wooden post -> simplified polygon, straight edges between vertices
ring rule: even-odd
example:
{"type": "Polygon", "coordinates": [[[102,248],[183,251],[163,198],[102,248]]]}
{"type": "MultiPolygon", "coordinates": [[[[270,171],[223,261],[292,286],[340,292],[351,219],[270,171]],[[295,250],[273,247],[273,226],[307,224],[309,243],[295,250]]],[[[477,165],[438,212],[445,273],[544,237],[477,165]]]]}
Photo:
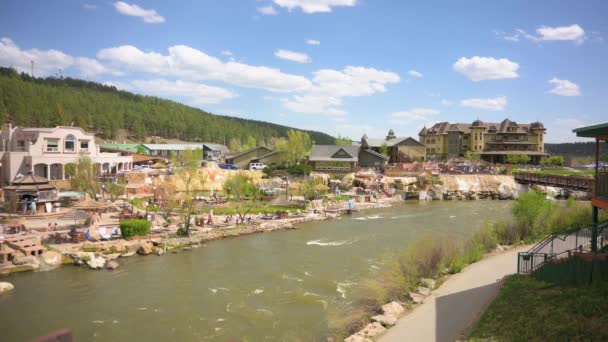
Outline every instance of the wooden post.
{"type": "MultiPolygon", "coordinates": [[[[592,216],[593,220],[592,231],[591,250],[593,253],[597,253],[598,227],[598,207],[592,206],[592,216]]],[[[600,141],[599,137],[600,136],[596,137],[595,156],[595,189],[593,197],[597,196],[599,187],[599,157],[600,141]]]]}

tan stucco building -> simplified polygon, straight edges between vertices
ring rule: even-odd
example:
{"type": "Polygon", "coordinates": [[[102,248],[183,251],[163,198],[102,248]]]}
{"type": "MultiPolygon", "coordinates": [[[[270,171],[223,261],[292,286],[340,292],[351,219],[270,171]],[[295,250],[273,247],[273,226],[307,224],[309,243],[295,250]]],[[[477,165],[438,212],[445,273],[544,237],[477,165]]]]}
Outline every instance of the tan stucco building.
{"type": "Polygon", "coordinates": [[[76,164],[80,156],[88,156],[100,174],[114,173],[131,169],[133,165],[133,160],[131,156],[122,156],[118,153],[111,153],[101,152],[95,142],[94,133],[88,133],[78,127],[59,126],[54,128],[31,128],[13,127],[9,124],[3,127],[0,133],[0,184],[5,185],[14,180],[18,175],[25,176],[31,174],[51,180],[59,180],[66,179],[65,168],[67,164],[76,164]]]}
{"type": "Polygon", "coordinates": [[[462,156],[468,151],[479,154],[485,160],[493,162],[503,162],[506,155],[515,154],[529,155],[533,163],[538,163],[541,157],[546,156],[544,145],[544,137],[546,130],[541,122],[535,122],[528,124],[518,124],[517,122],[506,119],[499,123],[493,123],[476,120],[471,123],[458,123],[440,122],[429,128],[424,127],[419,133],[419,141],[426,147],[426,153],[429,158],[448,158],[462,156]]]}

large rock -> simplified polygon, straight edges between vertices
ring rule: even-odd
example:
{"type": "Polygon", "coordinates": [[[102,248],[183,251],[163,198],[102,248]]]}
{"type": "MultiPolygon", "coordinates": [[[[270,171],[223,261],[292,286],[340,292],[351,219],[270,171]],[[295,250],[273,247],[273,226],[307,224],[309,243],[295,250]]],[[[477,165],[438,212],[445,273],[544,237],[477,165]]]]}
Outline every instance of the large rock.
{"type": "Polygon", "coordinates": [[[374,342],[370,339],[366,338],[356,334],[348,337],[343,341],[348,342],[374,342]]]}
{"type": "Polygon", "coordinates": [[[414,303],[419,304],[423,303],[425,297],[421,294],[413,292],[410,292],[409,295],[410,299],[411,298],[414,303]]]}
{"type": "Polygon", "coordinates": [[[148,255],[152,253],[153,251],[153,244],[149,242],[145,241],[143,241],[142,240],[141,245],[137,251],[138,254],[143,255],[148,255]]]}
{"type": "Polygon", "coordinates": [[[17,256],[13,258],[13,264],[16,265],[38,265],[39,267],[39,260],[34,256],[17,256]]]}
{"type": "Polygon", "coordinates": [[[8,282],[0,282],[0,296],[13,290],[15,286],[8,282]]]}
{"type": "Polygon", "coordinates": [[[365,328],[355,334],[360,336],[364,338],[373,338],[385,332],[387,330],[381,324],[377,322],[373,322],[373,323],[368,324],[365,328]]]}
{"type": "Polygon", "coordinates": [[[132,252],[127,252],[120,254],[120,257],[130,257],[136,254],[136,251],[130,251],[132,252]]]}
{"type": "Polygon", "coordinates": [[[394,315],[390,315],[384,314],[386,315],[378,315],[371,317],[372,322],[377,322],[381,324],[386,327],[392,326],[396,324],[397,320],[397,319],[394,315]]]}
{"type": "Polygon", "coordinates": [[[395,317],[398,317],[405,312],[405,310],[402,305],[395,301],[389,303],[382,306],[382,311],[384,315],[391,315],[395,317]]]}
{"type": "Polygon", "coordinates": [[[513,188],[508,184],[504,183],[501,183],[498,187],[498,193],[499,199],[504,200],[513,199],[515,196],[515,192],[513,188]]]}
{"type": "Polygon", "coordinates": [[[99,256],[96,256],[92,253],[90,254],[93,254],[90,258],[85,260],[87,265],[90,269],[103,269],[105,265],[106,261],[103,257],[99,256]]]}
{"type": "Polygon", "coordinates": [[[418,289],[418,293],[426,297],[430,295],[431,294],[431,290],[428,288],[421,286],[419,286],[418,289]]]}
{"type": "Polygon", "coordinates": [[[126,253],[137,252],[138,250],[141,246],[141,242],[139,241],[129,241],[125,246],[125,253],[122,253],[124,254],[126,253]]]}
{"type": "Polygon", "coordinates": [[[106,262],[106,268],[110,270],[112,270],[116,269],[120,266],[119,263],[113,260],[106,262]]]}
{"type": "Polygon", "coordinates": [[[119,253],[114,253],[110,254],[103,254],[102,257],[107,260],[110,261],[110,260],[114,260],[120,257],[122,255],[119,253]]]}
{"type": "Polygon", "coordinates": [[[49,266],[56,266],[61,264],[62,262],[62,258],[61,254],[55,251],[46,251],[40,257],[45,264],[49,266]]]}

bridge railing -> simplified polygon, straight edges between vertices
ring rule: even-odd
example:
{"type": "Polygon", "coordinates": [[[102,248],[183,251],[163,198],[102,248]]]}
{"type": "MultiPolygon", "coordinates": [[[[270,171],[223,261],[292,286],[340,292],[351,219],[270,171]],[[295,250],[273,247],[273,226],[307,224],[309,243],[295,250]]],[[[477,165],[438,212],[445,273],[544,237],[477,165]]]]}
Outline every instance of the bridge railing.
{"type": "Polygon", "coordinates": [[[548,186],[561,187],[589,191],[593,191],[595,184],[595,178],[578,176],[556,175],[527,172],[519,172],[514,174],[515,181],[526,184],[536,184],[548,186]]]}
{"type": "MultiPolygon", "coordinates": [[[[571,233],[550,235],[534,246],[529,251],[518,253],[518,258],[517,269],[519,274],[529,274],[533,272],[549,261],[570,257],[574,252],[580,252],[587,251],[591,248],[592,227],[586,227],[571,233]]],[[[608,244],[608,222],[598,225],[598,247],[601,248],[608,244]]]]}

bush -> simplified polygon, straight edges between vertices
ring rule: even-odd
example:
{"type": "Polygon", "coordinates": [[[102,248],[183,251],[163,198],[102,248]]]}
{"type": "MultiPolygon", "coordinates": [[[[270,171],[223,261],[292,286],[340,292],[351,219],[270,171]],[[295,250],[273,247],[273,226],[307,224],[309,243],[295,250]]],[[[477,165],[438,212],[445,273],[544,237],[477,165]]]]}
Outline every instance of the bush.
{"type": "Polygon", "coordinates": [[[180,228],[177,229],[176,234],[177,236],[182,237],[188,236],[188,234],[185,229],[184,229],[180,227],[180,228]]]}
{"type": "Polygon", "coordinates": [[[310,165],[306,164],[297,164],[299,165],[295,165],[288,167],[287,172],[291,175],[303,175],[307,176],[308,175],[312,172],[312,168],[310,165]]]}
{"type": "Polygon", "coordinates": [[[144,220],[132,219],[134,220],[127,220],[120,222],[120,226],[121,232],[123,238],[127,238],[133,236],[144,236],[149,235],[151,226],[151,222],[144,220]]]}

